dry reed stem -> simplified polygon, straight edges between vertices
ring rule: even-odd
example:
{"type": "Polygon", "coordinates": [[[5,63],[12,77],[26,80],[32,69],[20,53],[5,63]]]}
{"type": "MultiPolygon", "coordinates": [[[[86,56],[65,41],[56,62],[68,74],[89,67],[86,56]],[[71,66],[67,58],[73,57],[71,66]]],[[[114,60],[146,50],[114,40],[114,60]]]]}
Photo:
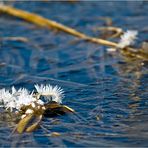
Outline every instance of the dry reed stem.
{"type": "Polygon", "coordinates": [[[54,21],[44,18],[41,16],[21,10],[11,7],[12,6],[1,5],[0,7],[0,11],[16,17],[18,17],[27,21],[35,24],[42,27],[53,28],[63,31],[72,35],[80,38],[86,40],[90,41],[104,45],[113,47],[117,47],[117,44],[106,40],[95,38],[91,37],[79,32],[74,29],[63,25],[54,21]]]}
{"type": "Polygon", "coordinates": [[[106,27],[98,27],[94,30],[104,31],[108,31],[115,32],[110,38],[115,38],[120,36],[123,32],[122,28],[110,26],[106,27]]]}
{"type": "MultiPolygon", "coordinates": [[[[0,8],[0,12],[2,12],[19,18],[24,19],[24,20],[32,23],[42,27],[46,27],[51,29],[51,28],[60,30],[61,31],[65,32],[69,34],[88,41],[99,44],[116,48],[118,47],[118,44],[113,42],[102,39],[89,36],[74,29],[69,27],[56,22],[52,20],[47,19],[39,15],[32,13],[27,12],[23,10],[17,9],[10,6],[2,5],[1,3],[0,8]]],[[[136,50],[136,51],[132,48],[128,47],[124,49],[122,49],[122,52],[124,52],[124,54],[131,54],[136,57],[144,60],[148,60],[148,55],[139,50],[136,50]]]]}

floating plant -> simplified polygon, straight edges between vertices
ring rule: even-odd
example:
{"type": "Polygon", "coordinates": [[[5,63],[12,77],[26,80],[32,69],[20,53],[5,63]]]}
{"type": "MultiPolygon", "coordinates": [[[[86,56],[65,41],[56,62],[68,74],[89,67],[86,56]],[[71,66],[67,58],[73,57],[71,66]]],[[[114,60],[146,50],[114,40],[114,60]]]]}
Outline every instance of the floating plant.
{"type": "Polygon", "coordinates": [[[107,49],[108,52],[113,52],[117,50],[118,47],[119,49],[123,49],[129,46],[134,44],[136,39],[137,39],[138,31],[134,30],[126,30],[128,31],[124,32],[123,33],[120,37],[120,39],[117,45],[117,48],[110,48],[107,49]]]}
{"type": "Polygon", "coordinates": [[[45,85],[42,84],[40,85],[36,84],[35,87],[37,92],[30,92],[25,88],[21,88],[17,90],[14,86],[9,90],[4,89],[6,88],[0,89],[0,103],[3,108],[8,111],[13,112],[18,116],[20,120],[17,125],[16,130],[18,133],[27,132],[31,132],[35,130],[39,125],[43,117],[44,116],[49,117],[53,117],[58,115],[62,115],[66,113],[74,113],[74,110],[65,105],[62,105],[62,100],[64,97],[64,90],[57,86],[45,85]]]}

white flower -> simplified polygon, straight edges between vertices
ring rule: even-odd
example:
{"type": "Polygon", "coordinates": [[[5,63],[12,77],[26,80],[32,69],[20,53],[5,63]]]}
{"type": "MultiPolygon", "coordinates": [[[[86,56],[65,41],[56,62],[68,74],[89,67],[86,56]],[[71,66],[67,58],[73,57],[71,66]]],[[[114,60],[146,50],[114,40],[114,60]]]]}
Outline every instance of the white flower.
{"type": "Polygon", "coordinates": [[[28,93],[27,95],[26,91],[22,91],[22,93],[18,96],[16,97],[16,101],[17,105],[16,103],[16,109],[20,109],[22,106],[27,105],[25,106],[32,104],[35,100],[36,102],[36,98],[33,97],[33,95],[28,93]]]}
{"type": "Polygon", "coordinates": [[[9,90],[3,89],[0,90],[0,102],[3,106],[4,107],[7,109],[10,109],[10,111],[13,111],[13,109],[17,110],[21,110],[19,109],[24,105],[29,105],[34,101],[36,101],[36,98],[33,97],[31,93],[30,95],[28,90],[24,88],[20,88],[18,91],[13,87],[12,86],[11,92],[11,94],[9,90]]]}
{"type": "Polygon", "coordinates": [[[45,96],[43,97],[47,100],[45,101],[54,101],[58,103],[62,103],[62,100],[64,96],[64,92],[63,89],[59,88],[61,87],[56,86],[54,87],[50,85],[45,85],[41,84],[39,87],[39,85],[35,85],[35,87],[37,91],[40,95],[45,96]]]}
{"type": "Polygon", "coordinates": [[[3,106],[4,107],[7,109],[10,109],[12,112],[13,108],[15,108],[16,104],[15,99],[13,95],[14,94],[11,94],[8,90],[4,89],[1,89],[0,92],[0,102],[3,106]]]}
{"type": "Polygon", "coordinates": [[[0,89],[0,102],[3,103],[8,101],[11,96],[10,92],[4,88],[5,89],[0,89]]]}
{"type": "Polygon", "coordinates": [[[133,30],[129,30],[127,31],[122,35],[120,40],[118,44],[118,48],[124,48],[134,43],[134,42],[137,37],[136,36],[138,35],[138,31],[133,30]]]}
{"type": "Polygon", "coordinates": [[[18,88],[20,89],[16,90],[13,85],[12,90],[12,94],[16,97],[22,94],[27,95],[29,94],[29,91],[25,88],[18,88]]]}
{"type": "MultiPolygon", "coordinates": [[[[50,85],[45,85],[41,84],[39,87],[39,85],[35,85],[35,87],[38,93],[39,93],[39,97],[41,94],[45,100],[45,102],[37,97],[37,96],[33,94],[33,92],[30,93],[26,88],[15,89],[15,87],[12,87],[10,91],[5,89],[0,89],[0,106],[5,108],[6,110],[9,109],[11,110],[9,111],[20,111],[23,106],[27,106],[30,105],[34,108],[38,108],[43,107],[44,109],[44,106],[43,106],[46,102],[53,101],[57,102],[58,103],[62,103],[62,98],[64,97],[64,93],[62,89],[60,87],[56,86],[54,87],[50,85]]],[[[31,111],[27,111],[27,113],[32,113],[31,111]]]]}

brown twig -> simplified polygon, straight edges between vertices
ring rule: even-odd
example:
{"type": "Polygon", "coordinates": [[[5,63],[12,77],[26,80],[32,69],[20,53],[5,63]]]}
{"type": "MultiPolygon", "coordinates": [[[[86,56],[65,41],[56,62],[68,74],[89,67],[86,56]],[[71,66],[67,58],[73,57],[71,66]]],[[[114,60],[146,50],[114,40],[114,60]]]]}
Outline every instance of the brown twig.
{"type": "Polygon", "coordinates": [[[120,36],[123,32],[122,28],[110,26],[106,27],[98,27],[94,30],[104,31],[115,32],[110,38],[115,38],[120,36]]]}
{"type": "Polygon", "coordinates": [[[11,7],[12,6],[1,5],[0,7],[0,11],[16,17],[18,17],[27,21],[35,24],[42,27],[53,28],[60,30],[77,37],[82,39],[97,43],[104,45],[113,47],[117,47],[117,44],[109,41],[97,38],[91,37],[79,32],[74,29],[63,25],[52,20],[47,19],[33,13],[31,13],[21,10],[11,7]]]}

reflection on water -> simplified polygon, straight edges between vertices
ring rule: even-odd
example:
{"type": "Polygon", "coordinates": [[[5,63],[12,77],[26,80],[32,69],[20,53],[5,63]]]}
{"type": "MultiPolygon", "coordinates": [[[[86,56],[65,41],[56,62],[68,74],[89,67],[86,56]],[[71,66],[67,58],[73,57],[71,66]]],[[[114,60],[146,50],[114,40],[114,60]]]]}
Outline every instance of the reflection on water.
{"type": "MultiPolygon", "coordinates": [[[[14,85],[17,87],[26,87],[32,91],[33,85],[37,83],[50,83],[54,85],[60,85],[65,91],[66,98],[63,103],[75,109],[77,113],[73,115],[60,116],[55,118],[44,118],[39,129],[32,133],[25,133],[21,135],[14,133],[16,123],[15,118],[12,119],[13,115],[6,113],[0,115],[0,146],[25,147],[23,146],[40,147],[49,145],[53,147],[82,146],[92,147],[101,146],[148,146],[147,142],[148,132],[147,126],[148,122],[147,117],[147,87],[147,65],[141,61],[136,61],[129,59],[122,58],[117,54],[111,55],[106,52],[104,47],[94,44],[81,41],[75,41],[75,38],[63,33],[58,33],[37,27],[21,20],[7,16],[0,15],[0,34],[1,38],[0,43],[0,87],[10,87],[14,85]],[[3,39],[12,36],[25,38],[29,41],[25,42],[16,40],[3,39]],[[52,136],[51,132],[59,132],[62,136],[52,136]]],[[[146,11],[147,5],[143,2],[77,2],[73,3],[49,2],[14,2],[13,5],[26,10],[35,12],[44,16],[58,21],[76,28],[88,34],[93,34],[92,29],[105,23],[97,19],[102,16],[107,16],[112,18],[115,26],[119,26],[126,29],[132,28],[140,30],[141,27],[146,27],[146,21],[147,16],[146,11]],[[139,17],[141,21],[138,24],[139,17]],[[92,18],[90,22],[90,17],[92,18]]],[[[142,31],[143,40],[146,36],[142,31]]]]}

